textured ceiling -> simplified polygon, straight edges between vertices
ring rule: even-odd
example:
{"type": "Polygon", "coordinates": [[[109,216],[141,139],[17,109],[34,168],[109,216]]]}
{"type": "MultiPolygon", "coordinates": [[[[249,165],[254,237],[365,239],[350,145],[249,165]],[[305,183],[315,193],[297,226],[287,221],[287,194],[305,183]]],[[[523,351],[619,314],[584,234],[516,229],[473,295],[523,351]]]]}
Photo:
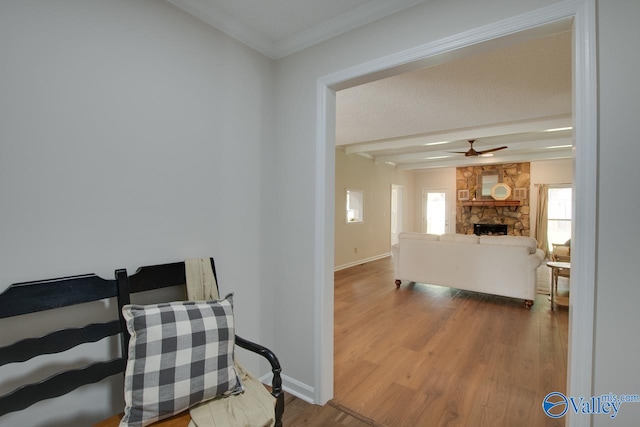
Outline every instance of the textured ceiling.
{"type": "Polygon", "coordinates": [[[381,80],[341,91],[337,93],[337,108],[338,126],[336,136],[338,145],[467,127],[484,125],[571,113],[571,34],[568,32],[524,43],[501,50],[468,57],[459,60],[381,80]]]}
{"type": "MultiPolygon", "coordinates": [[[[504,144],[513,148],[499,153],[513,155],[517,148],[523,153],[543,150],[546,146],[571,145],[571,132],[556,133],[540,132],[548,129],[570,126],[572,107],[571,84],[571,31],[529,41],[498,50],[465,57],[461,59],[343,90],[337,93],[336,145],[347,145],[346,152],[363,154],[377,159],[418,168],[426,167],[425,159],[450,155],[449,150],[457,151],[468,148],[467,139],[479,139],[474,148],[481,150],[504,144]],[[449,144],[430,146],[424,144],[451,140],[449,144]],[[407,156],[408,152],[421,155],[407,156]]],[[[430,159],[433,166],[450,164],[451,157],[430,159]]],[[[564,155],[571,155],[570,149],[565,146],[564,155]]],[[[553,157],[558,157],[558,150],[553,148],[553,157]]]]}

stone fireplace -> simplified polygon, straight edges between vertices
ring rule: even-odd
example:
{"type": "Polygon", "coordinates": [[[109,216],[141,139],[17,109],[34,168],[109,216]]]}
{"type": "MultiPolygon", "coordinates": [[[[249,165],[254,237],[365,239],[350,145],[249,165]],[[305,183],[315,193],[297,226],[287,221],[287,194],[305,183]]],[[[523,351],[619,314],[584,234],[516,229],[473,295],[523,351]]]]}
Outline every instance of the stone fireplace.
{"type": "Polygon", "coordinates": [[[462,200],[458,197],[456,203],[456,234],[478,234],[479,230],[485,234],[503,234],[523,236],[530,236],[530,210],[528,193],[530,186],[530,162],[494,165],[462,167],[456,168],[456,195],[468,195],[468,200],[462,200]],[[508,200],[511,204],[502,206],[489,197],[483,205],[478,186],[479,178],[484,173],[497,171],[500,181],[510,186],[512,190],[511,195],[508,200]],[[516,194],[515,189],[525,190],[516,194]],[[468,201],[475,201],[469,204],[468,201]]]}

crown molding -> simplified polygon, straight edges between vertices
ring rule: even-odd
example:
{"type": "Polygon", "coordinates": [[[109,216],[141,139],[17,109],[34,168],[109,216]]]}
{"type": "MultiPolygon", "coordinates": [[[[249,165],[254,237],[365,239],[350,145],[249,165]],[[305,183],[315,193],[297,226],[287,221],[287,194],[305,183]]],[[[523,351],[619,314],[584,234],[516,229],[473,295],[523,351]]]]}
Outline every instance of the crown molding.
{"type": "Polygon", "coordinates": [[[391,2],[387,0],[376,0],[368,3],[338,16],[281,41],[274,45],[273,54],[274,60],[299,51],[359,27],[375,21],[426,1],[427,0],[402,0],[391,2]]]}
{"type": "Polygon", "coordinates": [[[426,1],[427,0],[399,0],[392,2],[385,0],[376,0],[368,3],[280,41],[270,41],[253,29],[228,14],[224,13],[205,0],[166,0],[172,4],[252,48],[273,59],[278,59],[329,39],[358,27],[362,26],[426,1]]]}
{"type": "Polygon", "coordinates": [[[207,0],[165,0],[216,29],[217,29],[257,51],[262,53],[267,56],[272,57],[273,44],[262,37],[259,34],[236,19],[212,6],[207,0]]]}

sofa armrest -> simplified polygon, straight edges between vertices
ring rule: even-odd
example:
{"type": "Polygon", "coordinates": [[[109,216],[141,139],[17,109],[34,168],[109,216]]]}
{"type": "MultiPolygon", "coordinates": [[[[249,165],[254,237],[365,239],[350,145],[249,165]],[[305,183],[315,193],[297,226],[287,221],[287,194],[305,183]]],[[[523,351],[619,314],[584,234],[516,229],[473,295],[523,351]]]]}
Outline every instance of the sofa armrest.
{"type": "Polygon", "coordinates": [[[529,267],[532,271],[533,270],[540,266],[542,263],[544,259],[545,255],[543,250],[539,249],[537,249],[535,253],[529,255],[528,260],[529,267]]]}

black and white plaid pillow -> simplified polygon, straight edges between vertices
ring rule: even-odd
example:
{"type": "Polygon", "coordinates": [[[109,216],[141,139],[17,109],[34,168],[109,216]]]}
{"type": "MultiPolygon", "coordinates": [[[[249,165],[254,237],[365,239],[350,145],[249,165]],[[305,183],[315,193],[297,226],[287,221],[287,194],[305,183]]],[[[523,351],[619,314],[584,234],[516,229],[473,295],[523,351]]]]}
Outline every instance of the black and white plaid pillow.
{"type": "Polygon", "coordinates": [[[143,306],[137,305],[126,305],[122,310],[131,337],[128,352],[128,360],[125,373],[125,414],[119,426],[144,426],[178,413],[196,404],[220,396],[242,392],[242,386],[234,365],[234,346],[235,336],[231,294],[223,300],[200,302],[176,302],[143,306]]]}

